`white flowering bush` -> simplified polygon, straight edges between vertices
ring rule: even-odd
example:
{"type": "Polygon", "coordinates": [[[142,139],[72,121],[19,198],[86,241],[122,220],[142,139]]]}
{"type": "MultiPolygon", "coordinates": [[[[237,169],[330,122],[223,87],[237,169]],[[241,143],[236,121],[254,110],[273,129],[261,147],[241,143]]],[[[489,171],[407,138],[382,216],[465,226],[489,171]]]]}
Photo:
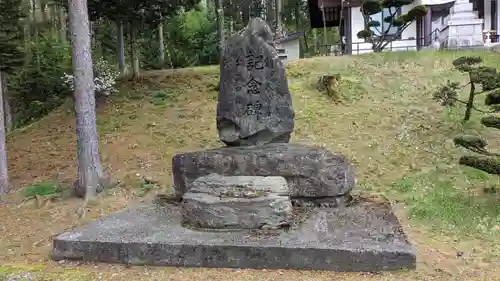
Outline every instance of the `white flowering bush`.
{"type": "MultiPolygon", "coordinates": [[[[94,81],[96,94],[108,96],[112,93],[118,91],[115,87],[117,77],[119,76],[119,72],[107,61],[104,58],[100,57],[93,63],[94,73],[94,81]]],[[[64,73],[63,77],[61,78],[64,84],[72,91],[74,90],[74,76],[71,74],[64,73]]]]}

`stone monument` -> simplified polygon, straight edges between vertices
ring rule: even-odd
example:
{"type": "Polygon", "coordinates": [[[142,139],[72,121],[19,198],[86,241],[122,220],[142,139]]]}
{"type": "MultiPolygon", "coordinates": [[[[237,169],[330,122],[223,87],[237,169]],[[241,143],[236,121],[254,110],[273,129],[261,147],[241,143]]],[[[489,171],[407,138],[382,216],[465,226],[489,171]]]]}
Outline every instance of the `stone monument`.
{"type": "Polygon", "coordinates": [[[441,32],[441,37],[444,41],[443,42],[444,48],[476,47],[480,47],[484,45],[483,36],[483,24],[484,20],[479,18],[473,10],[473,3],[471,3],[467,0],[457,0],[451,8],[448,22],[441,32]]]}
{"type": "Polygon", "coordinates": [[[291,97],[288,87],[284,66],[273,46],[273,35],[268,25],[262,19],[252,19],[248,27],[227,40],[225,44],[223,60],[220,69],[220,90],[218,98],[216,123],[221,141],[230,146],[238,146],[259,145],[274,142],[288,143],[294,127],[294,114],[291,97]]]}
{"type": "Polygon", "coordinates": [[[345,157],[316,146],[288,143],[294,126],[294,116],[284,68],[270,42],[270,29],[262,19],[254,18],[245,29],[227,40],[224,59],[221,63],[221,86],[217,108],[217,124],[220,139],[227,147],[177,154],[172,158],[172,167],[174,195],[163,204],[137,206],[100,219],[78,229],[58,235],[54,240],[52,256],[54,260],[67,259],[147,265],[250,268],[285,268],[342,271],[373,271],[415,268],[415,250],[407,240],[389,206],[379,201],[359,200],[350,195],[355,185],[354,171],[345,157]]]}

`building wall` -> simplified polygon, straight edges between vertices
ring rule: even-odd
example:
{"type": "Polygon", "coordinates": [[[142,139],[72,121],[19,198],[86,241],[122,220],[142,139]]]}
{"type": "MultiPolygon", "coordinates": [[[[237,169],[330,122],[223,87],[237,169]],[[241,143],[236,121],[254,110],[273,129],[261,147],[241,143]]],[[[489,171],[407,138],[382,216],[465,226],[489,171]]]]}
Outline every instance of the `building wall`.
{"type": "Polygon", "coordinates": [[[286,41],[280,43],[280,44],[286,51],[287,57],[287,61],[299,60],[300,56],[300,43],[299,38],[295,38],[297,39],[293,39],[286,41]]]}
{"type": "MultiPolygon", "coordinates": [[[[360,39],[357,37],[357,33],[364,28],[364,20],[361,12],[359,7],[351,7],[351,23],[352,53],[353,55],[372,52],[371,47],[371,43],[366,43],[364,39],[360,39]]],[[[401,40],[396,40],[389,44],[385,49],[385,51],[399,51],[416,50],[416,22],[414,22],[402,33],[401,40]]],[[[402,12],[403,14],[409,11],[413,7],[412,5],[402,6],[402,12]]]]}

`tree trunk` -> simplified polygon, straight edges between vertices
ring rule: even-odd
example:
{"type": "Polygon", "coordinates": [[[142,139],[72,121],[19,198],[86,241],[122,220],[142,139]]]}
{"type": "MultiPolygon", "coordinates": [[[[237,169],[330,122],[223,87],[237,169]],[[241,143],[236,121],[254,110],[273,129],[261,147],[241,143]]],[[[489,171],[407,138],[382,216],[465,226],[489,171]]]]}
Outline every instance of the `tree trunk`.
{"type": "Polygon", "coordinates": [[[170,69],[174,69],[172,54],[171,56],[172,52],[173,53],[171,44],[169,44],[170,40],[170,35],[167,31],[166,38],[166,48],[165,46],[166,55],[168,59],[168,64],[169,62],[170,69]]]}
{"type": "Polygon", "coordinates": [[[248,24],[250,17],[250,7],[248,5],[244,5],[242,9],[242,25],[245,26],[248,24]]]}
{"type": "Polygon", "coordinates": [[[39,4],[38,6],[39,6],[41,14],[41,20],[43,23],[47,23],[49,21],[49,17],[47,13],[46,5],[42,1],[38,0],[39,4]]]}
{"type": "Polygon", "coordinates": [[[59,6],[58,8],[59,18],[59,31],[60,41],[64,43],[67,41],[66,19],[65,14],[65,10],[63,6],[59,6]]]}
{"type": "MultiPolygon", "coordinates": [[[[229,9],[230,12],[228,13],[229,15],[229,36],[231,36],[234,32],[234,24],[235,26],[234,17],[235,13],[234,12],[234,8],[232,0],[229,0],[229,6],[233,9],[229,9]]],[[[224,13],[223,5],[224,1],[223,0],[219,0],[220,2],[220,6],[223,10],[224,13]]],[[[225,19],[223,16],[222,23],[223,27],[222,30],[224,30],[225,24],[225,19]]],[[[226,11],[228,10],[227,8],[226,11]]]]}
{"type": "Polygon", "coordinates": [[[57,22],[56,18],[56,7],[52,2],[49,6],[48,4],[49,12],[51,27],[51,33],[52,35],[55,40],[60,41],[58,30],[57,22]]]}
{"type": "MultiPolygon", "coordinates": [[[[4,114],[4,112],[0,112],[0,195],[4,195],[8,193],[10,188],[9,183],[8,175],[7,158],[7,154],[5,140],[4,114]]],[[[0,110],[3,111],[3,92],[5,79],[3,77],[4,73],[0,71],[0,110]]]]}
{"type": "Polygon", "coordinates": [[[320,7],[322,16],[323,26],[323,47],[325,51],[325,55],[328,55],[327,37],[327,33],[326,20],[324,8],[323,3],[323,1],[321,1],[321,5],[320,7]]]}
{"type": "Polygon", "coordinates": [[[74,105],[76,117],[77,150],[78,166],[78,179],[74,186],[76,195],[85,197],[86,202],[104,187],[105,176],[99,159],[98,138],[96,124],[95,99],[91,50],[91,40],[89,32],[89,23],[86,0],[69,0],[69,17],[70,29],[72,37],[72,56],[74,79],[74,105]]]}
{"type": "Polygon", "coordinates": [[[159,52],[159,58],[163,69],[163,67],[165,63],[165,51],[164,40],[163,27],[163,23],[160,23],[158,26],[159,52]]]}
{"type": "Polygon", "coordinates": [[[138,79],[140,75],[139,70],[139,60],[137,48],[136,39],[136,32],[135,28],[131,24],[130,29],[131,27],[130,33],[132,57],[132,79],[138,79]]]}
{"type": "Polygon", "coordinates": [[[303,43],[304,41],[304,48],[303,53],[305,54],[309,54],[309,49],[308,34],[308,30],[304,30],[303,43]]]}
{"type": "Polygon", "coordinates": [[[25,57],[25,65],[29,65],[31,62],[33,56],[32,52],[31,43],[31,18],[27,17],[24,22],[24,37],[25,57]]]}
{"type": "Polygon", "coordinates": [[[5,132],[8,133],[12,131],[13,127],[13,120],[12,116],[11,99],[10,94],[7,88],[7,75],[4,73],[2,76],[3,81],[0,83],[3,87],[2,91],[3,97],[3,104],[4,114],[5,120],[4,118],[5,124],[5,132]]]}
{"type": "Polygon", "coordinates": [[[119,68],[122,75],[126,74],[125,73],[125,53],[124,32],[124,25],[122,21],[117,22],[117,53],[119,68]]]}
{"type": "Polygon", "coordinates": [[[216,13],[218,25],[218,29],[217,30],[219,39],[219,43],[220,61],[222,61],[224,50],[225,33],[224,30],[224,15],[223,4],[223,0],[214,0],[216,1],[215,6],[216,4],[217,13],[216,13]]]}
{"type": "Polygon", "coordinates": [[[273,26],[274,18],[273,1],[274,0],[266,0],[266,20],[269,26],[273,26]]]}
{"type": "MultiPolygon", "coordinates": [[[[475,86],[474,82],[472,82],[470,84],[470,90],[469,97],[468,101],[466,105],[466,110],[464,118],[464,122],[469,120],[470,119],[474,101],[475,95],[475,86]]],[[[472,79],[470,80],[472,81],[472,79]]]]}
{"type": "Polygon", "coordinates": [[[300,30],[300,2],[297,1],[295,8],[294,14],[295,20],[296,32],[299,32],[300,30]]]}
{"type": "Polygon", "coordinates": [[[35,48],[36,58],[36,64],[39,71],[40,68],[40,58],[39,53],[37,50],[37,49],[39,45],[39,41],[38,24],[36,14],[36,10],[37,6],[36,4],[36,0],[32,0],[31,2],[30,0],[31,8],[31,13],[32,20],[31,22],[33,25],[35,41],[36,48],[35,46],[34,50],[35,48]]]}
{"type": "Polygon", "coordinates": [[[317,41],[317,33],[316,29],[312,29],[313,35],[314,51],[314,55],[317,55],[318,54],[317,45],[318,44],[317,41]]]}
{"type": "Polygon", "coordinates": [[[276,19],[276,28],[275,30],[279,38],[282,34],[282,4],[281,0],[275,0],[276,19]]]}

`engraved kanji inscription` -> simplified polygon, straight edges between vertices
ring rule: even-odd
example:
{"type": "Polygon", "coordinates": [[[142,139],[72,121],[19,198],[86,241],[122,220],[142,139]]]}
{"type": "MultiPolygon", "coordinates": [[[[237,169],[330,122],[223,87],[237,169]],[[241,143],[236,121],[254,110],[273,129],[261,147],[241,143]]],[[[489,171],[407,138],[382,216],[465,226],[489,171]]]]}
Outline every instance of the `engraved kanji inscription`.
{"type": "Polygon", "coordinates": [[[259,70],[264,68],[264,64],[263,55],[254,55],[252,51],[250,49],[245,57],[247,62],[246,68],[247,67],[248,70],[256,69],[259,70]]]}
{"type": "Polygon", "coordinates": [[[252,94],[261,94],[260,87],[262,83],[256,80],[252,77],[247,83],[247,93],[252,94]]]}
{"type": "Polygon", "coordinates": [[[257,115],[261,113],[262,105],[258,100],[256,103],[251,104],[247,104],[245,108],[245,115],[250,116],[257,115]]]}
{"type": "Polygon", "coordinates": [[[236,65],[239,66],[243,65],[244,64],[242,58],[241,57],[237,57],[236,60],[236,65]]]}

